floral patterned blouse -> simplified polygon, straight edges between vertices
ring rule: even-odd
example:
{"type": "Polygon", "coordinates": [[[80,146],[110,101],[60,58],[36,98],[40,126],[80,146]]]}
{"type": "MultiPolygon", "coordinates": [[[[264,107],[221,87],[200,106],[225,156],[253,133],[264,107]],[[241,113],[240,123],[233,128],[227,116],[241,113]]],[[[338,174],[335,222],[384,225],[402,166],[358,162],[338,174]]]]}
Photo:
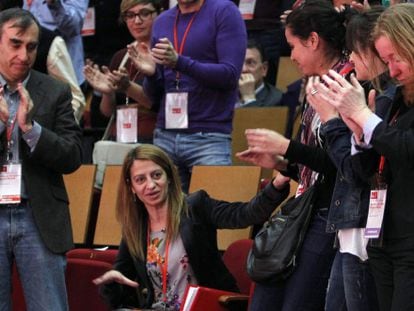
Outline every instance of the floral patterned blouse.
{"type": "Polygon", "coordinates": [[[188,260],[188,256],[186,252],[180,235],[176,240],[170,242],[168,258],[167,289],[167,300],[164,304],[163,290],[162,281],[163,283],[162,270],[164,262],[166,238],[166,231],[150,232],[150,239],[147,251],[147,268],[148,274],[154,288],[154,302],[151,308],[158,310],[170,310],[179,311],[184,294],[186,288],[188,284],[198,284],[188,260]]]}

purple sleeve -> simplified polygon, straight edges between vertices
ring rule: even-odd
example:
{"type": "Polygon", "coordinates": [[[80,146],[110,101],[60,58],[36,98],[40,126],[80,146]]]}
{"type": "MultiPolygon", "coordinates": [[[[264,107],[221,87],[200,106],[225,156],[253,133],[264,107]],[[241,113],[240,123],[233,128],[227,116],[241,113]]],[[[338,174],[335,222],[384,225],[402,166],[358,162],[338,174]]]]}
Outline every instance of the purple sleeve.
{"type": "Polygon", "coordinates": [[[238,86],[238,80],[240,76],[244,60],[247,43],[247,37],[244,22],[236,6],[229,2],[229,5],[217,15],[217,34],[216,38],[217,56],[217,63],[204,63],[193,59],[187,56],[179,56],[176,68],[209,87],[227,89],[232,89],[238,86]]]}

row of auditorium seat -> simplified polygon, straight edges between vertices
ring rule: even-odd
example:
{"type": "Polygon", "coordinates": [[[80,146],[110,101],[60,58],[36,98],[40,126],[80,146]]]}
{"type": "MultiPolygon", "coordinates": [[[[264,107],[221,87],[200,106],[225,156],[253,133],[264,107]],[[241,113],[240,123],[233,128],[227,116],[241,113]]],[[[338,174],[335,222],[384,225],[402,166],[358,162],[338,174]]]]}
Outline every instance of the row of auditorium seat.
{"type": "MultiPolygon", "coordinates": [[[[106,307],[101,300],[97,290],[91,280],[110,269],[116,255],[117,249],[101,250],[95,250],[92,248],[104,245],[115,247],[120,243],[120,228],[115,219],[115,206],[117,191],[117,186],[120,179],[121,166],[108,166],[105,173],[103,186],[98,209],[97,211],[95,233],[92,245],[85,248],[85,239],[89,230],[91,215],[92,211],[94,174],[97,168],[93,165],[83,165],[75,172],[64,177],[70,200],[70,208],[75,240],[78,248],[67,253],[68,265],[66,274],[70,307],[71,311],[91,310],[104,311],[106,307]]],[[[254,196],[263,185],[261,178],[261,168],[253,166],[196,166],[193,170],[193,176],[190,183],[190,193],[199,189],[204,189],[212,196],[216,198],[231,201],[245,201],[254,196]]],[[[219,230],[218,237],[219,248],[224,252],[224,258],[229,269],[236,277],[242,292],[247,295],[248,289],[251,285],[244,268],[245,260],[248,249],[239,245],[251,245],[251,228],[237,230],[219,230]]],[[[13,296],[14,306],[13,311],[21,311],[25,310],[23,298],[15,268],[13,281],[14,289],[13,296]]]]}
{"type": "MultiPolygon", "coordinates": [[[[81,311],[85,310],[102,311],[109,310],[100,298],[96,287],[92,284],[92,280],[111,268],[116,256],[119,243],[121,237],[119,224],[115,220],[115,207],[121,170],[120,166],[107,166],[105,173],[102,190],[95,189],[94,184],[96,169],[96,165],[82,165],[77,171],[64,177],[68,192],[70,203],[71,218],[75,243],[77,248],[67,253],[67,267],[66,278],[70,311],[81,311]],[[107,246],[112,248],[102,250],[93,248],[107,246]]],[[[264,184],[263,179],[269,180],[275,172],[241,163],[234,154],[247,148],[244,136],[245,128],[268,128],[284,133],[286,127],[288,111],[287,107],[272,107],[270,108],[243,108],[235,110],[232,139],[233,159],[234,166],[225,167],[221,166],[200,166],[194,167],[190,187],[190,193],[202,188],[215,198],[231,201],[245,201],[253,197],[264,184]]],[[[242,294],[247,297],[254,287],[245,270],[245,260],[252,242],[251,238],[252,228],[237,230],[219,230],[218,237],[219,249],[223,251],[223,260],[236,279],[242,294]]],[[[276,86],[284,92],[288,84],[301,77],[296,68],[288,57],[281,57],[279,64],[279,72],[276,86]]],[[[13,272],[13,311],[22,311],[26,310],[21,286],[15,266],[13,272]]],[[[221,300],[223,306],[227,305],[228,296],[221,300]]],[[[291,189],[292,194],[296,188],[296,183],[291,189]]],[[[211,307],[211,311],[219,309],[211,307]]],[[[228,310],[224,307],[219,310],[228,310]]],[[[299,128],[297,123],[295,129],[299,128]]]]}

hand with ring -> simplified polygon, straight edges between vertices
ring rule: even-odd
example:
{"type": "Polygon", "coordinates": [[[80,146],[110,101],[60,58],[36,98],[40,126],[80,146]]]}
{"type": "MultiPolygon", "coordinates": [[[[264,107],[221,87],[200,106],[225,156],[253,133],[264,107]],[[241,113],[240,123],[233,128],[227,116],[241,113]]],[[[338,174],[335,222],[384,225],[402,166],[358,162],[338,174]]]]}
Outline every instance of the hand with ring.
{"type": "Polygon", "coordinates": [[[339,115],[335,107],[329,103],[329,98],[326,91],[328,90],[326,86],[321,82],[319,76],[313,76],[309,77],[306,88],[306,92],[312,96],[307,96],[307,100],[314,109],[318,114],[320,118],[322,123],[324,123],[330,120],[338,117],[339,115]]]}

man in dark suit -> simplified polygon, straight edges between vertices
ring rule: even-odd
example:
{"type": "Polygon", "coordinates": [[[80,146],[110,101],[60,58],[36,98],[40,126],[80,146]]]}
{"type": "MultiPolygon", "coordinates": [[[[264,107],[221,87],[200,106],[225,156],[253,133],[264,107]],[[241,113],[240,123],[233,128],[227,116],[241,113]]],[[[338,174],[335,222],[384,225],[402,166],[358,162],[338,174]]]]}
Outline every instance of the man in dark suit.
{"type": "Polygon", "coordinates": [[[261,45],[253,40],[249,40],[248,42],[245,59],[241,76],[239,80],[239,103],[236,104],[236,107],[264,107],[277,106],[279,105],[282,97],[282,92],[270,84],[264,81],[268,70],[268,63],[265,54],[261,45]]]}
{"type": "Polygon", "coordinates": [[[64,275],[66,263],[65,254],[73,245],[67,195],[64,185],[62,174],[71,173],[81,165],[81,132],[75,121],[71,104],[71,94],[69,86],[31,69],[36,57],[39,34],[39,24],[29,12],[16,8],[0,12],[0,131],[1,138],[0,151],[2,168],[0,177],[0,310],[10,310],[11,266],[14,259],[22,282],[27,307],[31,310],[68,310],[64,275]]]}

